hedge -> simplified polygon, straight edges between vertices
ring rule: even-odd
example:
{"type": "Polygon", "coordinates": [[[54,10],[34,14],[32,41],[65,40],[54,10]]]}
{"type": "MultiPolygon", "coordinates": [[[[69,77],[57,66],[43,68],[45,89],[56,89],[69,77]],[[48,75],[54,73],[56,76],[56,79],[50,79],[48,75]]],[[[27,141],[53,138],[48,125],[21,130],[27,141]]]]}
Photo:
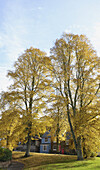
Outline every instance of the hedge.
{"type": "Polygon", "coordinates": [[[8,161],[12,159],[12,152],[8,149],[0,147],[0,161],[4,161],[2,162],[7,161],[8,161]]]}

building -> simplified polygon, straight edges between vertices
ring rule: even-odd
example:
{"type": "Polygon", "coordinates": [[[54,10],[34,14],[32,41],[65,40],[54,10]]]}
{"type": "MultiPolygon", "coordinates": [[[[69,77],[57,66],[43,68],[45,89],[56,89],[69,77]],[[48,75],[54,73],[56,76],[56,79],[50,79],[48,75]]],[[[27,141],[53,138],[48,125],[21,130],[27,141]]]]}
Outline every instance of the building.
{"type": "Polygon", "coordinates": [[[40,149],[40,153],[50,153],[51,149],[51,136],[49,131],[46,131],[43,135],[41,140],[40,149]]]}
{"type": "MultiPolygon", "coordinates": [[[[37,136],[33,137],[33,139],[31,141],[31,146],[30,151],[33,152],[40,152],[40,148],[41,138],[37,136]]],[[[13,150],[20,151],[26,151],[27,145],[27,143],[23,143],[19,142],[18,146],[13,150]]]]}
{"type": "MultiPolygon", "coordinates": [[[[42,136],[41,138],[37,136],[33,137],[33,139],[31,141],[31,147],[30,151],[33,152],[48,153],[57,153],[57,144],[56,142],[51,140],[51,136],[50,131],[46,131],[42,136]]],[[[71,147],[73,140],[72,141],[71,136],[69,132],[67,132],[66,135],[66,139],[65,141],[61,141],[58,146],[58,150],[59,150],[58,152],[62,154],[75,154],[75,150],[73,149],[71,149],[71,147]]],[[[16,148],[13,150],[20,151],[26,151],[27,145],[27,143],[21,144],[21,141],[16,148]]]]}
{"type": "MultiPolygon", "coordinates": [[[[43,138],[41,140],[40,149],[40,153],[57,153],[57,143],[56,142],[51,140],[51,136],[49,131],[46,131],[41,138],[43,138]]],[[[58,150],[60,150],[58,152],[62,154],[75,154],[75,150],[70,149],[71,140],[71,136],[69,132],[67,132],[66,135],[66,140],[65,141],[61,141],[58,146],[58,150]]]]}

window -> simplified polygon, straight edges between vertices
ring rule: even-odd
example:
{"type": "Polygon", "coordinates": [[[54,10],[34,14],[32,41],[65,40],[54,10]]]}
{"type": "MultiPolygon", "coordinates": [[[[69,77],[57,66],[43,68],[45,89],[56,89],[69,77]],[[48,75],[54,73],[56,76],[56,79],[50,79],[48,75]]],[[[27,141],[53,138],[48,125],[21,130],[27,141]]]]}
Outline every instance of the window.
{"type": "Polygon", "coordinates": [[[69,145],[69,140],[66,140],[66,145],[69,145]]]}
{"type": "Polygon", "coordinates": [[[46,136],[45,141],[46,142],[48,142],[48,138],[46,136]]]}
{"type": "Polygon", "coordinates": [[[56,151],[57,150],[57,146],[55,145],[53,145],[53,150],[56,151]]]}
{"type": "Polygon", "coordinates": [[[38,145],[38,141],[36,139],[35,144],[37,147],[38,145]]]}
{"type": "Polygon", "coordinates": [[[47,151],[47,145],[43,145],[43,151],[47,151]]]}

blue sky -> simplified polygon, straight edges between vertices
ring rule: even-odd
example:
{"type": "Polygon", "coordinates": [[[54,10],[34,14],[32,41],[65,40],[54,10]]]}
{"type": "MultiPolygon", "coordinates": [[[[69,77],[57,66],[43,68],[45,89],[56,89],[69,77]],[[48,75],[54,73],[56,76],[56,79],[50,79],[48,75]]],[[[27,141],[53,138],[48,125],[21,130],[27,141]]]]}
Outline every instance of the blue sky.
{"type": "Polygon", "coordinates": [[[7,85],[10,83],[6,77],[7,70],[11,69],[18,56],[22,54],[26,48],[28,48],[31,46],[35,47],[47,52],[49,55],[49,50],[54,44],[55,40],[61,36],[65,32],[70,33],[85,34],[90,40],[92,44],[96,50],[98,55],[100,55],[100,47],[99,49],[100,43],[100,0],[44,0],[0,0],[0,90],[6,90],[7,85]]]}

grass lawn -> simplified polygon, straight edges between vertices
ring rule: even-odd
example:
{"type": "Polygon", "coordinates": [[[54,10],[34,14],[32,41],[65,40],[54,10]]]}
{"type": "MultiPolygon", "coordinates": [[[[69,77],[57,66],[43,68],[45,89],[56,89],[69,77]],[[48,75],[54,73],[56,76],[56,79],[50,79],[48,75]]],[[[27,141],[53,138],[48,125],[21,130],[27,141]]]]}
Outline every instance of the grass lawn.
{"type": "Polygon", "coordinates": [[[23,157],[25,153],[23,152],[13,152],[13,160],[18,161],[24,164],[24,169],[29,170],[55,170],[59,169],[57,170],[69,169],[82,170],[80,169],[84,170],[93,169],[91,170],[97,169],[95,170],[100,170],[100,158],[94,158],[82,161],[77,161],[77,157],[75,156],[68,155],[52,154],[33,153],[31,153],[31,156],[27,158],[25,158],[23,157]]]}
{"type": "Polygon", "coordinates": [[[88,160],[80,161],[72,161],[74,162],[70,161],[66,163],[60,163],[50,164],[42,166],[39,166],[35,168],[29,170],[67,170],[65,169],[70,170],[100,170],[100,158],[97,158],[88,160]]]}

